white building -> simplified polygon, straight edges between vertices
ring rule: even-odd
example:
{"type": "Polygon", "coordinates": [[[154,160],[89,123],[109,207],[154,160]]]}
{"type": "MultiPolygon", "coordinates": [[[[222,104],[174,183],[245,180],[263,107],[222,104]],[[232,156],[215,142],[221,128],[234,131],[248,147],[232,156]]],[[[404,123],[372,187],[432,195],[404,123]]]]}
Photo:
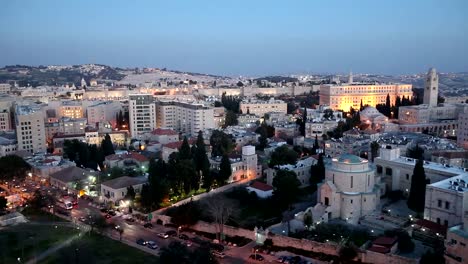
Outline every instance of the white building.
{"type": "Polygon", "coordinates": [[[281,100],[276,100],[272,97],[270,100],[266,101],[255,99],[248,99],[241,101],[240,105],[240,109],[243,114],[254,114],[262,118],[266,113],[273,112],[277,112],[287,114],[287,103],[281,100]]]}
{"type": "Polygon", "coordinates": [[[17,139],[15,134],[13,133],[0,132],[0,157],[2,157],[10,154],[16,151],[17,151],[17,139]]]}
{"type": "Polygon", "coordinates": [[[87,107],[86,111],[87,113],[87,118],[88,124],[93,125],[93,126],[97,123],[107,121],[111,122],[115,127],[115,122],[117,114],[122,110],[122,106],[120,102],[116,101],[106,101],[104,102],[100,102],[96,104],[87,107]]]}
{"type": "Polygon", "coordinates": [[[131,137],[135,138],[139,138],[145,133],[152,131],[156,128],[156,107],[154,103],[152,95],[142,94],[137,95],[129,95],[129,119],[130,131],[131,137]]]}
{"type": "Polygon", "coordinates": [[[87,119],[85,118],[75,118],[63,117],[59,119],[59,132],[65,134],[65,135],[76,134],[81,134],[85,132],[85,128],[87,124],[87,119]]]}
{"type": "MultiPolygon", "coordinates": [[[[393,191],[398,190],[402,191],[404,195],[408,195],[411,185],[411,181],[416,160],[408,157],[400,156],[400,148],[392,148],[389,146],[384,146],[379,150],[380,156],[375,158],[374,162],[376,165],[376,175],[381,176],[382,177],[382,181],[386,183],[387,189],[393,191]]],[[[444,164],[440,164],[428,161],[424,161],[424,166],[426,177],[429,181],[429,184],[445,180],[465,173],[465,169],[444,164]]]]}
{"type": "Polygon", "coordinates": [[[301,184],[301,187],[309,186],[310,182],[311,172],[311,167],[317,163],[317,160],[311,157],[307,157],[299,160],[294,164],[290,164],[275,166],[275,168],[269,168],[265,170],[268,185],[272,185],[274,178],[276,175],[278,170],[285,170],[294,172],[297,176],[297,178],[301,184]]]}
{"type": "Polygon", "coordinates": [[[10,112],[6,109],[1,110],[0,108],[0,131],[7,131],[12,130],[11,119],[10,112]]]}
{"type": "Polygon", "coordinates": [[[468,109],[466,109],[458,115],[458,120],[457,139],[457,144],[465,149],[468,149],[468,109]]]}
{"type": "MultiPolygon", "coordinates": [[[[258,158],[255,152],[255,146],[249,146],[251,145],[242,147],[242,155],[230,155],[231,168],[232,172],[231,176],[228,180],[229,183],[234,182],[245,179],[252,180],[261,177],[261,165],[258,164],[258,158]]],[[[220,165],[221,161],[221,157],[210,158],[211,169],[219,170],[220,165]]]]}
{"type": "Polygon", "coordinates": [[[464,173],[457,176],[452,177],[426,186],[426,191],[424,213],[424,219],[449,227],[462,224],[465,211],[463,209],[468,206],[464,204],[468,201],[468,173],[464,173]]]}
{"type": "Polygon", "coordinates": [[[135,177],[124,176],[103,182],[101,185],[101,199],[105,202],[111,202],[115,203],[121,200],[126,196],[128,187],[132,186],[137,194],[141,192],[142,187],[147,181],[146,177],[135,177]]]}
{"type": "Polygon", "coordinates": [[[355,109],[359,109],[361,104],[375,107],[378,104],[385,104],[387,96],[389,94],[391,104],[395,104],[396,97],[399,96],[400,98],[404,97],[412,98],[413,94],[412,89],[412,85],[408,84],[396,84],[390,83],[386,84],[376,83],[358,83],[350,82],[352,83],[338,84],[323,84],[320,88],[320,105],[329,105],[334,110],[338,110],[349,111],[351,106],[355,109]]]}
{"type": "Polygon", "coordinates": [[[18,150],[24,150],[28,151],[32,153],[37,152],[45,152],[47,148],[46,141],[44,121],[44,114],[40,106],[18,105],[15,112],[16,130],[18,145],[18,150]]]}
{"type": "Polygon", "coordinates": [[[375,176],[373,168],[368,161],[357,156],[348,154],[344,154],[336,158],[333,158],[331,164],[326,167],[326,172],[325,181],[319,185],[318,198],[319,203],[314,207],[315,211],[319,211],[323,212],[321,219],[323,221],[327,221],[334,218],[340,218],[353,224],[357,224],[360,217],[370,214],[376,210],[380,202],[380,197],[386,188],[380,182],[380,176],[375,176]]]}
{"type": "Polygon", "coordinates": [[[214,108],[203,104],[189,102],[173,101],[165,101],[159,100],[156,104],[157,113],[156,116],[158,128],[170,128],[183,133],[191,135],[196,135],[200,130],[202,131],[216,127],[214,116],[214,108]]]}
{"type": "Polygon", "coordinates": [[[273,194],[273,188],[272,186],[259,181],[255,181],[247,187],[245,188],[250,192],[254,192],[259,198],[264,199],[272,196],[273,194]]]}
{"type": "Polygon", "coordinates": [[[10,93],[11,87],[11,85],[7,83],[0,83],[0,94],[5,94],[10,93]]]}
{"type": "Polygon", "coordinates": [[[156,141],[164,145],[170,143],[179,141],[179,135],[176,131],[171,129],[167,129],[157,128],[149,133],[145,134],[144,138],[150,141],[156,141]]]}

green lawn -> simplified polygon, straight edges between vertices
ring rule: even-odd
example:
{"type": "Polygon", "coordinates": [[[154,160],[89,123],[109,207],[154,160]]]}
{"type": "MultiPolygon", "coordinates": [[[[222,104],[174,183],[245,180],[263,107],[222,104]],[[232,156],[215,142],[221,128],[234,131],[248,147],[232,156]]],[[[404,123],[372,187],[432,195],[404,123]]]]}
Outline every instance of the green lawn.
{"type": "Polygon", "coordinates": [[[2,229],[0,232],[0,263],[18,263],[17,259],[28,260],[34,257],[34,255],[39,253],[68,238],[77,233],[76,231],[69,227],[56,226],[58,227],[56,229],[54,226],[36,225],[26,223],[2,229]]]}
{"type": "Polygon", "coordinates": [[[96,234],[93,234],[84,236],[78,240],[74,241],[71,245],[60,250],[52,256],[40,262],[40,264],[70,263],[85,264],[89,264],[94,263],[98,264],[127,263],[132,264],[145,263],[143,264],[159,263],[159,259],[155,256],[106,237],[96,234]]]}

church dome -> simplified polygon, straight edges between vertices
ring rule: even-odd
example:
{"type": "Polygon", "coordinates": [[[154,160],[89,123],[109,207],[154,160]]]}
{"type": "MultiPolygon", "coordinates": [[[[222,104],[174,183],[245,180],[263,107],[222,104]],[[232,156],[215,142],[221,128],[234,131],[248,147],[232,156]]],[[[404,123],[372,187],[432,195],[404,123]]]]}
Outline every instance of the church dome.
{"type": "Polygon", "coordinates": [[[343,154],[338,157],[338,162],[342,163],[355,164],[359,164],[365,162],[365,160],[355,155],[349,154],[343,154]]]}

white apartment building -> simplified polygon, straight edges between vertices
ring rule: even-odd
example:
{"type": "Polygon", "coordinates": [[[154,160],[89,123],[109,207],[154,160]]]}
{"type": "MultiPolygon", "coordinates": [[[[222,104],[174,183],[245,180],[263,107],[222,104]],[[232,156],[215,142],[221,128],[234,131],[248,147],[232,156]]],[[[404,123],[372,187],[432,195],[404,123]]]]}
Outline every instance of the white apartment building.
{"type": "Polygon", "coordinates": [[[136,95],[129,95],[129,111],[130,131],[131,137],[138,138],[144,134],[153,131],[156,127],[156,107],[154,103],[153,96],[146,94],[140,94],[136,95]]]}
{"type": "Polygon", "coordinates": [[[63,104],[58,107],[60,117],[77,118],[82,118],[84,117],[84,113],[83,108],[81,104],[81,102],[73,101],[64,101],[61,103],[63,104]]]}
{"type": "Polygon", "coordinates": [[[463,172],[462,174],[437,182],[431,184],[426,186],[426,190],[424,214],[424,218],[433,222],[450,227],[462,224],[463,222],[464,209],[468,205],[464,205],[465,201],[468,201],[468,173],[463,172]]]}
{"type": "Polygon", "coordinates": [[[320,138],[329,131],[331,131],[337,127],[338,126],[338,122],[334,121],[322,121],[320,122],[306,122],[305,125],[305,138],[315,138],[316,136],[320,138]]]}
{"type": "Polygon", "coordinates": [[[267,180],[267,184],[272,185],[274,178],[276,175],[278,170],[287,170],[296,173],[297,178],[300,182],[302,187],[308,186],[310,183],[311,171],[311,167],[317,163],[317,160],[311,157],[308,157],[297,161],[296,164],[289,164],[277,166],[274,168],[269,168],[265,170],[267,180]]]}
{"type": "Polygon", "coordinates": [[[0,135],[0,157],[8,155],[16,151],[17,151],[17,144],[16,135],[12,132],[1,132],[0,135]]]}
{"type": "Polygon", "coordinates": [[[458,120],[457,138],[457,142],[458,146],[465,148],[463,149],[468,149],[468,109],[463,110],[465,111],[459,113],[458,120]]]}
{"type": "MultiPolygon", "coordinates": [[[[383,182],[385,182],[388,190],[401,190],[404,195],[408,195],[411,185],[411,181],[416,160],[408,157],[400,156],[400,148],[392,148],[389,146],[384,146],[379,150],[380,156],[375,158],[374,162],[376,165],[376,175],[381,176],[383,182]]],[[[461,174],[465,174],[465,169],[444,164],[445,165],[427,161],[424,161],[424,166],[426,177],[429,181],[429,184],[439,182],[461,174]]]]}
{"type": "Polygon", "coordinates": [[[447,230],[447,234],[445,242],[445,258],[446,264],[451,264],[468,263],[468,252],[467,248],[468,242],[468,196],[464,194],[463,209],[462,207],[463,217],[463,223],[459,225],[451,227],[447,230]]]}
{"type": "Polygon", "coordinates": [[[196,135],[200,130],[203,131],[207,129],[211,129],[216,127],[214,116],[214,111],[213,107],[206,106],[202,104],[174,101],[163,101],[161,100],[156,102],[156,110],[157,128],[170,128],[188,135],[196,135]]]}
{"type": "Polygon", "coordinates": [[[115,125],[116,121],[116,117],[118,113],[122,110],[122,106],[120,102],[116,101],[106,101],[104,102],[100,102],[96,104],[88,106],[86,109],[87,116],[87,120],[88,124],[94,126],[98,123],[108,121],[115,125]]]}
{"type": "Polygon", "coordinates": [[[410,84],[395,84],[391,83],[387,84],[375,83],[359,83],[349,82],[351,83],[339,84],[323,84],[320,88],[320,105],[329,105],[334,110],[338,110],[349,111],[351,106],[355,109],[359,109],[362,101],[363,105],[368,105],[374,107],[378,104],[385,104],[387,95],[389,95],[391,104],[394,104],[397,96],[401,98],[404,96],[409,98],[413,98],[412,85],[410,84]]]}
{"type": "Polygon", "coordinates": [[[147,183],[146,177],[133,177],[124,176],[106,181],[101,184],[101,199],[105,202],[110,202],[116,203],[121,200],[126,196],[127,192],[127,188],[131,186],[133,187],[136,193],[140,193],[142,188],[143,184],[147,183]]]}
{"type": "Polygon", "coordinates": [[[10,112],[5,109],[4,110],[0,110],[0,131],[7,131],[12,130],[11,121],[10,112]]]}
{"type": "Polygon", "coordinates": [[[247,99],[240,102],[240,109],[243,114],[254,114],[262,118],[266,113],[273,112],[277,112],[287,114],[287,103],[281,100],[276,100],[272,98],[266,101],[262,100],[254,99],[247,99]]]}
{"type": "Polygon", "coordinates": [[[0,83],[0,94],[6,94],[10,93],[11,87],[11,85],[7,83],[0,83]]]}
{"type": "Polygon", "coordinates": [[[44,121],[44,114],[40,106],[28,105],[16,105],[15,117],[16,129],[18,145],[18,150],[24,150],[28,151],[32,153],[37,152],[45,152],[47,148],[46,143],[46,139],[44,121]]]}
{"type": "Polygon", "coordinates": [[[81,134],[85,132],[85,128],[87,124],[87,119],[85,118],[73,118],[63,117],[59,119],[59,132],[65,134],[65,135],[76,134],[81,134]]]}

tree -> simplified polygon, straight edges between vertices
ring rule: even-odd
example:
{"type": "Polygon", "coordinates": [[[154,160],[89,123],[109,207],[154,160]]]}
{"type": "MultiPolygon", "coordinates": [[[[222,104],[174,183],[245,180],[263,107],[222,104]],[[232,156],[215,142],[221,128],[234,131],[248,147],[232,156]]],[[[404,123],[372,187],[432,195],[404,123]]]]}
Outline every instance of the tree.
{"type": "Polygon", "coordinates": [[[424,149],[422,149],[417,143],[416,146],[412,148],[408,148],[407,151],[407,157],[409,157],[415,159],[423,159],[424,149]]]}
{"type": "Polygon", "coordinates": [[[199,264],[218,264],[218,262],[211,252],[209,246],[200,246],[195,249],[191,254],[190,260],[193,261],[190,263],[199,264]]]}
{"type": "Polygon", "coordinates": [[[110,179],[113,179],[118,178],[124,176],[124,170],[122,168],[115,166],[111,168],[108,174],[110,174],[110,179]]]}
{"type": "Polygon", "coordinates": [[[161,249],[160,258],[160,262],[164,264],[169,263],[187,264],[192,263],[190,256],[190,254],[186,246],[185,246],[181,243],[178,241],[172,241],[168,246],[161,249]]]}
{"type": "Polygon", "coordinates": [[[221,185],[225,183],[230,177],[232,173],[231,163],[228,155],[225,154],[224,156],[223,154],[220,164],[219,174],[218,183],[221,185]]]}
{"type": "Polygon", "coordinates": [[[237,84],[238,88],[239,87],[245,86],[244,85],[240,80],[237,84]]]}
{"type": "Polygon", "coordinates": [[[114,147],[110,137],[107,133],[101,143],[101,148],[103,152],[103,155],[106,156],[110,155],[115,154],[114,147]]]}
{"type": "Polygon", "coordinates": [[[304,221],[303,219],[304,224],[306,227],[307,228],[308,228],[312,227],[313,223],[313,221],[312,212],[310,211],[304,214],[304,221]]]}
{"type": "Polygon", "coordinates": [[[439,248],[436,248],[433,252],[432,250],[428,250],[422,255],[420,259],[419,264],[443,264],[445,263],[444,252],[443,247],[439,248]]]}
{"type": "Polygon", "coordinates": [[[376,141],[372,141],[370,145],[371,151],[371,160],[373,163],[376,156],[377,158],[378,152],[378,151],[380,147],[379,143],[376,141]]]}
{"type": "Polygon", "coordinates": [[[322,182],[325,178],[325,167],[323,158],[323,154],[319,154],[319,157],[316,164],[311,167],[311,173],[310,182],[312,186],[316,186],[318,182],[319,183],[322,182]]]}
{"type": "Polygon", "coordinates": [[[291,149],[286,145],[283,145],[275,149],[271,156],[270,161],[270,167],[273,167],[278,165],[291,164],[295,164],[297,161],[299,156],[298,153],[291,149]]]}
{"type": "Polygon", "coordinates": [[[299,190],[301,184],[297,177],[296,173],[292,171],[284,170],[278,170],[273,180],[273,186],[275,187],[274,194],[278,201],[287,207],[288,207],[296,200],[299,190]]]}
{"type": "Polygon", "coordinates": [[[356,247],[352,244],[350,243],[346,243],[340,247],[338,254],[339,256],[340,263],[348,263],[352,261],[357,255],[357,251],[356,247]]]}
{"type": "Polygon", "coordinates": [[[207,155],[202,131],[199,131],[196,143],[195,153],[194,154],[194,158],[195,168],[198,174],[199,179],[203,178],[204,187],[208,189],[211,187],[212,180],[211,182],[210,177],[210,163],[207,155]],[[207,180],[206,184],[205,180],[207,180]]]}
{"type": "Polygon", "coordinates": [[[224,127],[230,126],[234,126],[238,124],[238,118],[237,114],[230,110],[229,109],[226,113],[224,127]]]}
{"type": "Polygon", "coordinates": [[[410,191],[407,203],[409,208],[417,212],[424,212],[425,199],[426,185],[427,184],[425,172],[423,165],[424,164],[422,159],[419,159],[416,163],[414,168],[413,173],[411,180],[411,184],[410,191]]]}
{"type": "Polygon", "coordinates": [[[178,226],[187,226],[185,227],[191,226],[198,222],[201,216],[201,209],[198,202],[191,201],[178,206],[168,208],[166,214],[171,217],[171,222],[178,226]]]}
{"type": "Polygon", "coordinates": [[[210,144],[212,148],[212,157],[222,156],[224,154],[230,154],[234,148],[235,144],[232,140],[232,136],[227,134],[222,131],[218,130],[214,130],[210,138],[210,144]]]}
{"type": "Polygon", "coordinates": [[[305,136],[305,125],[307,121],[307,109],[308,108],[304,107],[303,116],[302,114],[302,118],[303,119],[299,120],[299,130],[301,135],[304,136],[305,136]]]}
{"type": "Polygon", "coordinates": [[[135,199],[136,193],[133,187],[134,186],[131,186],[127,187],[127,192],[124,198],[125,199],[132,201],[135,199]]]}
{"type": "Polygon", "coordinates": [[[6,198],[4,196],[0,196],[0,212],[5,210],[7,207],[7,202],[8,202],[6,198]]]}
{"type": "Polygon", "coordinates": [[[333,110],[331,109],[325,109],[324,112],[323,118],[329,120],[333,118],[333,110]]]}
{"type": "Polygon", "coordinates": [[[223,234],[224,226],[227,221],[234,219],[237,215],[236,207],[233,202],[222,195],[217,196],[210,196],[204,199],[204,208],[214,222],[216,226],[217,239],[220,241],[224,241],[224,232],[223,234]]]}
{"type": "Polygon", "coordinates": [[[143,207],[150,208],[153,203],[151,195],[151,193],[150,189],[149,184],[144,184],[142,187],[140,196],[141,196],[140,202],[143,207]]]}
{"type": "Polygon", "coordinates": [[[183,142],[180,148],[179,149],[178,155],[181,160],[191,159],[192,156],[191,151],[190,145],[189,145],[187,137],[184,137],[183,142]]]}
{"type": "Polygon", "coordinates": [[[8,156],[1,157],[0,160],[0,180],[7,181],[9,181],[14,179],[18,179],[20,180],[25,178],[28,171],[30,171],[31,167],[24,159],[18,156],[14,155],[6,155],[8,156]]]}

